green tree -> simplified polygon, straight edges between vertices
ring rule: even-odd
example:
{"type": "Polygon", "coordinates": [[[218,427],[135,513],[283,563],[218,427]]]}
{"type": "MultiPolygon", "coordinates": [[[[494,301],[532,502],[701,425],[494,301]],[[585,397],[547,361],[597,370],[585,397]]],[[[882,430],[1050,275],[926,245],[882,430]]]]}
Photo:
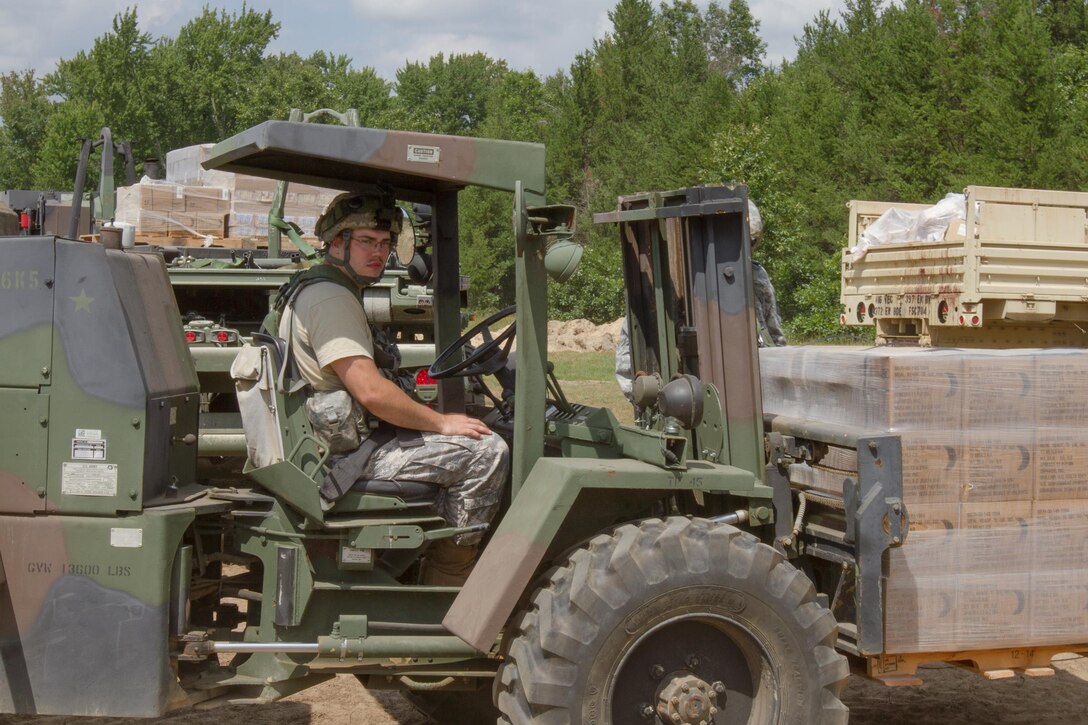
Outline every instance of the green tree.
{"type": "MultiPolygon", "coordinates": [[[[205,7],[201,14],[183,26],[175,39],[163,39],[156,50],[154,95],[159,102],[157,120],[167,144],[161,155],[168,149],[195,143],[217,141],[244,128],[246,120],[255,116],[247,106],[253,102],[249,89],[253,79],[261,77],[262,70],[270,62],[264,56],[269,43],[278,36],[280,25],[273,21],[271,11],[261,13],[243,5],[242,10],[234,14],[205,7]]],[[[280,66],[271,73],[283,73],[295,60],[282,58],[271,62],[280,66]]],[[[264,108],[279,111],[292,105],[288,103],[272,102],[264,108]]],[[[265,86],[266,93],[277,93],[276,89],[265,86]]]]}
{"type": "MultiPolygon", "coordinates": [[[[59,61],[55,71],[45,77],[45,86],[50,95],[61,99],[49,117],[42,143],[33,165],[35,185],[40,188],[71,188],[79,155],[81,138],[98,138],[102,126],[110,127],[114,140],[129,140],[138,159],[148,155],[158,131],[154,119],[154,99],[148,92],[147,82],[151,74],[153,45],[150,35],[140,30],[136,10],[130,9],[114,17],[110,31],[96,39],[90,51],[80,51],[73,58],[59,61]]],[[[97,182],[97,167],[89,172],[88,185],[97,182]]],[[[116,181],[122,180],[123,166],[116,164],[116,181]]]]}
{"type": "Polygon", "coordinates": [[[0,76],[0,155],[0,183],[4,189],[34,188],[32,166],[40,154],[53,106],[49,101],[43,83],[36,78],[33,70],[12,72],[0,76]]]}
{"type": "Polygon", "coordinates": [[[724,10],[717,2],[711,2],[706,13],[706,43],[711,70],[725,78],[735,89],[743,88],[763,71],[766,45],[759,36],[760,23],[752,15],[746,0],[730,0],[728,8],[724,10]]]}
{"type": "Polygon", "coordinates": [[[408,63],[396,73],[395,93],[410,129],[425,132],[460,135],[473,135],[478,129],[485,116],[485,108],[490,89],[507,71],[506,61],[495,61],[482,52],[468,54],[455,54],[446,59],[442,52],[434,56],[426,63],[408,63]]]}
{"type": "MultiPolygon", "coordinates": [[[[460,193],[461,271],[471,277],[470,302],[476,310],[494,310],[512,302],[514,295],[514,244],[510,210],[511,194],[471,187],[460,193]]],[[[541,138],[545,118],[544,89],[534,72],[510,72],[504,74],[487,93],[484,117],[478,133],[484,137],[520,141],[534,141],[541,138]]]]}

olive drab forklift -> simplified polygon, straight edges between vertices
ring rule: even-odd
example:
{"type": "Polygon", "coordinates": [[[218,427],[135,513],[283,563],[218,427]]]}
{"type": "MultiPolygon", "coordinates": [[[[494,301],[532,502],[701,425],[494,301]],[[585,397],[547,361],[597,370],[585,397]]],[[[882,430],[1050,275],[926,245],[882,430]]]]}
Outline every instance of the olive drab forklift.
{"type": "MultiPolygon", "coordinates": [[[[509,499],[488,529],[480,558],[464,587],[421,586],[418,573],[430,543],[462,533],[434,512],[435,486],[363,480],[329,509],[318,496],[329,459],[288,379],[265,388],[278,455],[247,464],[244,478],[211,486],[195,473],[198,388],[161,258],[53,237],[0,239],[2,267],[23,273],[21,289],[0,289],[0,392],[6,408],[0,474],[0,712],[154,717],[174,708],[270,702],[339,674],[355,674],[366,686],[403,689],[439,719],[531,723],[841,723],[848,717],[838,698],[848,670],[835,648],[836,622],[806,576],[770,544],[790,499],[766,484],[744,188],[699,188],[627,198],[600,222],[620,224],[634,353],[636,424],[620,425],[611,411],[568,402],[546,364],[547,277],[568,278],[578,262],[572,208],[544,206],[544,147],[534,144],[294,122],[265,122],[216,145],[206,167],[349,191],[390,190],[400,202],[431,205],[430,256],[433,262],[436,407],[479,416],[511,445],[509,499]],[[512,193],[517,291],[511,331],[468,343],[495,320],[461,333],[457,193],[470,184],[512,193]],[[465,376],[503,391],[467,402],[465,376]]],[[[286,351],[276,339],[258,340],[260,365],[279,366],[286,351]]],[[[397,251],[403,262],[414,256],[410,244],[397,251]]]]}

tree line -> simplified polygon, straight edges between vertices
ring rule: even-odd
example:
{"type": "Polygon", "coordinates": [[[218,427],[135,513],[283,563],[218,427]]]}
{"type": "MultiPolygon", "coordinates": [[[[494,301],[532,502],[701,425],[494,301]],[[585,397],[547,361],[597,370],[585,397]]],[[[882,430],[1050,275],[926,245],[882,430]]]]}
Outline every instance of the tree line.
{"type": "MultiPolygon", "coordinates": [[[[357,108],[365,126],[545,142],[550,203],[575,203],[586,254],[574,282],[550,289],[553,316],[607,321],[623,312],[618,243],[613,228],[594,229],[590,214],[615,207],[617,194],[706,183],[746,182],[764,217],[766,236],[757,254],[772,275],[789,332],[808,339],[837,330],[839,255],[846,238],[847,200],[934,201],[969,184],[1083,190],[1088,172],[1088,15],[1085,0],[850,0],[837,19],[824,11],[804,26],[794,59],[769,67],[759,25],[744,0],[700,7],[689,1],[619,0],[609,14],[613,30],[575,57],[567,69],[544,78],[482,53],[441,55],[403,65],[391,81],[341,55],[268,52],[280,28],[271,13],[245,8],[235,14],[206,8],[172,37],[153,38],[141,29],[135,8],[115,16],[111,30],[43,77],[28,69],[0,76],[0,188],[72,188],[79,138],[96,135],[102,125],[132,143],[137,158],[163,158],[170,149],[224,138],[262,120],[286,117],[290,108],[357,108]]],[[[471,188],[462,195],[462,265],[473,280],[470,304],[482,311],[512,302],[513,266],[508,195],[471,188]]]]}

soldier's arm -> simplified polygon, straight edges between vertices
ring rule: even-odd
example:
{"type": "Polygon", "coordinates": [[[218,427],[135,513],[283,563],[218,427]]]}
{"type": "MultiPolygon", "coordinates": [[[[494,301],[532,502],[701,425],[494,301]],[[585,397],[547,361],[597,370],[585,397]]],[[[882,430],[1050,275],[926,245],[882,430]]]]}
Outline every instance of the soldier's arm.
{"type": "Polygon", "coordinates": [[[782,321],[778,309],[775,291],[773,286],[768,276],[766,290],[767,298],[766,323],[768,332],[776,346],[787,346],[787,341],[782,326],[782,321]]]}
{"type": "Polygon", "coordinates": [[[459,414],[442,414],[412,399],[395,384],[382,375],[372,359],[364,356],[354,356],[333,361],[330,366],[340,379],[350,394],[371,413],[384,421],[403,428],[440,433],[444,435],[463,435],[478,439],[492,432],[481,420],[459,414]]]}

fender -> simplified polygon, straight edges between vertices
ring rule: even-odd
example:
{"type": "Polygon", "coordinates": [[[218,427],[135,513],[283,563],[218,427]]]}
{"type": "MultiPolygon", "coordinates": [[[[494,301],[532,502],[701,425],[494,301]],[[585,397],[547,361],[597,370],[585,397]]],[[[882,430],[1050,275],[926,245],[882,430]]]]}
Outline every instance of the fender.
{"type": "Polygon", "coordinates": [[[739,492],[754,498],[770,498],[771,490],[750,472],[736,467],[689,460],[686,470],[666,470],[648,463],[629,459],[576,459],[542,458],[536,462],[504,518],[442,622],[446,629],[481,652],[489,651],[541,563],[550,543],[558,532],[581,490],[595,488],[674,491],[739,492]]]}

